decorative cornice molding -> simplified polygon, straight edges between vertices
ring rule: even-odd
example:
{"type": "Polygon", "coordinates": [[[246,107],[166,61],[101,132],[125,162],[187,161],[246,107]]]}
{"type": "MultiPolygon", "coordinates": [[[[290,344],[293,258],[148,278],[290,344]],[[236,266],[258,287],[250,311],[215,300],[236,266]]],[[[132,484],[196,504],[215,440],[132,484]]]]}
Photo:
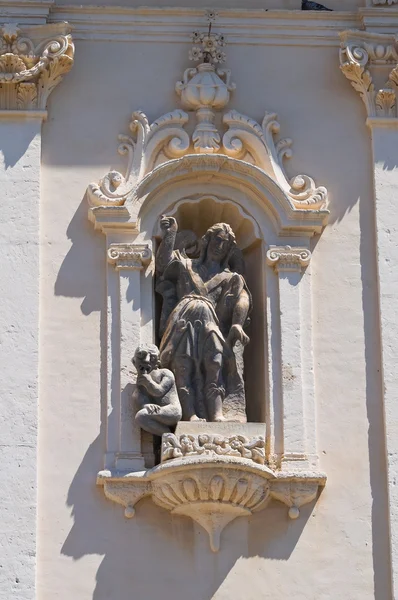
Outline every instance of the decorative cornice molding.
{"type": "Polygon", "coordinates": [[[398,81],[398,48],[396,37],[391,35],[358,31],[346,31],[341,33],[340,68],[364,102],[369,118],[379,117],[385,119],[395,119],[397,115],[397,101],[396,96],[398,81]],[[383,87],[377,90],[374,85],[372,72],[373,68],[378,66],[390,67],[390,72],[388,78],[383,87]]]}
{"type": "Polygon", "coordinates": [[[141,270],[151,261],[152,255],[152,251],[148,245],[140,244],[130,244],[126,243],[124,244],[111,244],[107,252],[108,262],[114,265],[117,270],[125,269],[134,270],[141,270]]]}
{"type": "MultiPolygon", "coordinates": [[[[102,40],[155,42],[170,43],[185,42],[192,28],[203,26],[204,9],[174,8],[127,7],[55,5],[51,12],[51,20],[67,20],[73,28],[74,40],[102,40]]],[[[320,46],[324,45],[338,47],[339,43],[339,32],[345,29],[360,27],[358,13],[348,12],[297,11],[252,9],[218,9],[217,24],[228,38],[228,45],[275,45],[276,42],[291,46],[320,46]]]]}
{"type": "Polygon", "coordinates": [[[307,248],[286,246],[277,247],[279,246],[271,247],[267,252],[266,258],[268,265],[273,267],[277,272],[296,271],[302,271],[309,264],[311,257],[311,253],[307,248]]]}
{"type": "Polygon", "coordinates": [[[74,49],[69,27],[67,23],[21,27],[14,23],[9,23],[0,28],[0,110],[23,111],[44,111],[50,94],[73,65],[74,49]]]}
{"type": "Polygon", "coordinates": [[[0,23],[11,22],[16,22],[20,25],[32,25],[45,24],[55,0],[1,0],[0,9],[0,23]]]}

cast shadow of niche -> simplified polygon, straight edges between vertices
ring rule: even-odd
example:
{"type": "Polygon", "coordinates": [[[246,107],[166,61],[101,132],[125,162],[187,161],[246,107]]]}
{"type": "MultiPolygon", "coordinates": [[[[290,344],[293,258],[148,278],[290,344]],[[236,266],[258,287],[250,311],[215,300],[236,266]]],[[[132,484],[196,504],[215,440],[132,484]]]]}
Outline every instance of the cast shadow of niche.
{"type": "MultiPolygon", "coordinates": [[[[71,508],[74,523],[62,546],[61,554],[76,560],[88,555],[99,555],[103,557],[97,571],[95,585],[92,594],[93,600],[152,600],[158,597],[180,600],[211,600],[223,586],[231,571],[244,575],[246,567],[244,560],[255,556],[270,561],[287,561],[292,555],[307,521],[311,516],[315,502],[302,508],[299,519],[294,521],[288,518],[286,507],[272,499],[267,508],[247,518],[241,516],[226,526],[222,534],[221,548],[217,554],[211,552],[207,533],[198,525],[186,517],[172,515],[167,511],[155,505],[149,498],[141,500],[136,507],[136,516],[132,519],[125,519],[122,507],[106,499],[101,488],[94,485],[93,474],[99,468],[102,458],[102,443],[99,435],[90,445],[70,485],[66,505],[71,508]]],[[[236,600],[245,600],[237,592],[236,600]]]]}
{"type": "Polygon", "coordinates": [[[210,197],[197,202],[181,202],[158,219],[154,232],[154,246],[156,253],[155,302],[156,342],[160,349],[161,363],[175,374],[184,420],[199,417],[210,421],[225,420],[241,422],[265,422],[265,396],[264,367],[266,363],[265,348],[265,299],[263,253],[264,246],[257,225],[237,205],[227,202],[217,202],[210,197]],[[217,389],[221,389],[222,404],[211,399],[217,389]],[[189,399],[184,398],[185,390],[189,390],[189,399]]]}
{"type": "Polygon", "coordinates": [[[92,225],[87,218],[87,199],[85,195],[68,226],[66,233],[72,244],[61,265],[55,282],[54,289],[55,296],[60,296],[76,298],[82,298],[81,310],[84,315],[88,315],[95,311],[102,311],[104,302],[104,277],[105,247],[103,236],[94,233],[92,225]]]}

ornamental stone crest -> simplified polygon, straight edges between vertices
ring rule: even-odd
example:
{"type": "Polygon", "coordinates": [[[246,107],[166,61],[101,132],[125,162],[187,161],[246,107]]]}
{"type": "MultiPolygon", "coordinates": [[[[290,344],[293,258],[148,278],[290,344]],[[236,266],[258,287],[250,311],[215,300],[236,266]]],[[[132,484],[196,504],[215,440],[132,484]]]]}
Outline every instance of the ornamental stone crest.
{"type": "Polygon", "coordinates": [[[211,33],[211,22],[215,17],[214,11],[208,11],[210,26],[206,34],[195,31],[192,36],[194,45],[189,54],[190,59],[199,63],[196,67],[186,68],[181,81],[177,82],[175,88],[182,107],[161,116],[151,124],[143,111],[139,110],[132,113],[128,134],[119,135],[119,154],[127,157],[127,166],[124,174],[117,171],[110,171],[97,183],[91,184],[88,189],[88,196],[91,206],[123,206],[128,198],[133,196],[136,188],[154,168],[168,161],[193,154],[222,155],[243,161],[256,166],[274,179],[284,192],[295,209],[327,211],[328,202],[327,189],[323,186],[318,186],[310,176],[302,174],[293,176],[288,174],[284,163],[292,157],[292,139],[279,137],[280,127],[276,113],[266,112],[261,123],[235,110],[226,110],[231,96],[236,87],[232,80],[231,70],[218,66],[226,60],[226,55],[222,50],[226,43],[224,36],[211,33]],[[193,134],[188,133],[187,125],[192,120],[194,124],[193,134]],[[215,125],[216,115],[221,115],[222,127],[215,125]]]}

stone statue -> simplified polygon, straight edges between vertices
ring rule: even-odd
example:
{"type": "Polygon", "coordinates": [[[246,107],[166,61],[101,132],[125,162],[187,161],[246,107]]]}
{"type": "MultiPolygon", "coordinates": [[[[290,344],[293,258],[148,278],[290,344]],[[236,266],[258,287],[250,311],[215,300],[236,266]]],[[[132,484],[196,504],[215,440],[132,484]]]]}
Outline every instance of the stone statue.
{"type": "Polygon", "coordinates": [[[242,349],[250,341],[244,329],[251,307],[251,296],[244,279],[233,265],[243,265],[243,258],[236,245],[234,233],[228,224],[220,223],[213,225],[202,238],[198,258],[190,258],[184,250],[176,249],[177,223],[174,218],[162,216],[160,223],[162,238],[156,257],[157,290],[163,297],[163,301],[159,332],[161,337],[160,358],[162,366],[169,368],[174,373],[182,409],[183,420],[191,421],[200,419],[214,422],[226,420],[223,414],[223,403],[228,396],[242,397],[244,406],[244,389],[242,376],[238,369],[234,348],[239,341],[242,349]]]}
{"type": "Polygon", "coordinates": [[[157,436],[174,431],[175,426],[181,418],[182,413],[173,373],[165,368],[159,368],[159,350],[155,345],[150,344],[138,346],[134,354],[133,363],[137,370],[137,385],[133,397],[137,412],[135,417],[136,421],[142,429],[157,436]]]}

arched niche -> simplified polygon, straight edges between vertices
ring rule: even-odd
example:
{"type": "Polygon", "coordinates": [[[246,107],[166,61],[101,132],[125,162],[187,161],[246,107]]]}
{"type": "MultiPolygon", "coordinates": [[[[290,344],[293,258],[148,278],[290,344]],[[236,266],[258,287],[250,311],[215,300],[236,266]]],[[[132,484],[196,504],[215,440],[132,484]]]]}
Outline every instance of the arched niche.
{"type": "MultiPolygon", "coordinates": [[[[160,237],[159,221],[162,214],[176,216],[180,229],[192,229],[200,238],[209,227],[218,222],[228,222],[236,234],[238,247],[243,251],[246,267],[246,279],[253,298],[253,309],[249,333],[251,341],[244,351],[246,403],[247,417],[249,422],[264,422],[267,418],[267,406],[270,400],[266,398],[270,373],[268,368],[267,309],[267,294],[276,290],[267,290],[266,279],[266,252],[269,246],[287,244],[308,244],[308,239],[320,225],[321,218],[317,211],[296,209],[276,182],[255,167],[242,161],[221,156],[193,155],[157,167],[145,178],[126,202],[131,221],[135,222],[138,230],[136,242],[150,244],[155,255],[160,237]]],[[[160,300],[154,293],[154,268],[149,276],[145,276],[142,281],[141,298],[142,324],[145,329],[144,337],[149,341],[158,341],[157,327],[160,300]]],[[[276,286],[275,281],[271,279],[270,285],[276,286]]]]}
{"type": "MultiPolygon", "coordinates": [[[[266,294],[265,285],[265,248],[260,229],[256,221],[239,205],[227,198],[207,194],[193,198],[184,198],[168,206],[165,213],[176,218],[179,225],[179,230],[192,230],[199,240],[209,227],[219,222],[225,222],[231,226],[235,234],[238,248],[242,251],[245,264],[245,278],[253,299],[253,307],[247,332],[250,337],[250,342],[243,352],[241,347],[236,350],[238,368],[244,360],[244,377],[246,397],[246,413],[248,422],[265,422],[265,416],[266,362],[266,305],[265,298],[266,294]]],[[[155,251],[161,238],[158,223],[156,221],[153,232],[153,244],[155,251]]],[[[159,309],[159,297],[155,303],[155,340],[159,309]]]]}

